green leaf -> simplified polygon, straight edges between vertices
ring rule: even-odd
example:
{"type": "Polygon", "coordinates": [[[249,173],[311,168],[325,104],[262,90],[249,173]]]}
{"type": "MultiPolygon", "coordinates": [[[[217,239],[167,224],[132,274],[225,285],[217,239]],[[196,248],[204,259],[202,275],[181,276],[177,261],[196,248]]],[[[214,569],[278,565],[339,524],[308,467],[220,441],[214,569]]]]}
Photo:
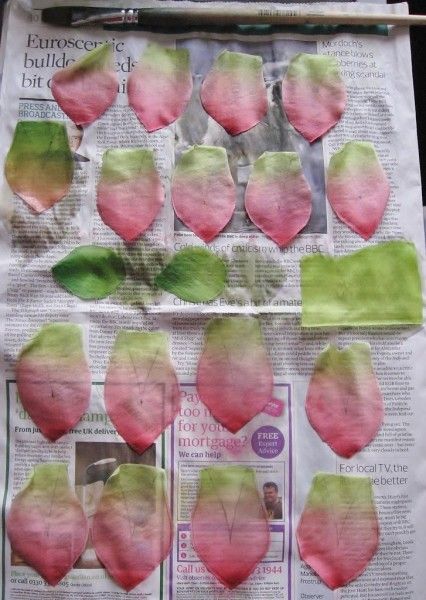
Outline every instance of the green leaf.
{"type": "Polygon", "coordinates": [[[187,247],[177,253],[156,278],[155,283],[161,288],[175,295],[183,300],[195,303],[200,302],[206,302],[214,299],[223,291],[227,278],[227,267],[223,260],[208,250],[198,247],[187,247]]]}
{"type": "Polygon", "coordinates": [[[63,259],[52,267],[52,273],[57,282],[71,293],[83,299],[98,299],[107,297],[115,291],[123,281],[125,277],[125,269],[123,261],[117,253],[110,249],[98,246],[82,246],[75,249],[63,259]]]}
{"type": "Polygon", "coordinates": [[[318,327],[344,325],[349,326],[360,326],[414,324],[422,324],[422,304],[421,281],[415,244],[400,240],[370,246],[347,256],[335,257],[320,254],[302,258],[301,263],[302,317],[302,327],[318,327]]]}

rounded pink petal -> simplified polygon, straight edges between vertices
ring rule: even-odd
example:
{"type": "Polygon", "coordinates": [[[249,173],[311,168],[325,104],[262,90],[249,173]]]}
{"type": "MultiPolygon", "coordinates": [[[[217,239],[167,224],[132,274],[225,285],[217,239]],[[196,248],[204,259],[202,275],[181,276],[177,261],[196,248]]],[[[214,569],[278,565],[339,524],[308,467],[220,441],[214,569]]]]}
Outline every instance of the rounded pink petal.
{"type": "Polygon", "coordinates": [[[230,220],[235,209],[236,199],[236,188],[230,171],[226,152],[224,148],[204,146],[195,146],[183,154],[175,169],[172,182],[172,200],[175,211],[179,219],[192,230],[195,234],[207,243],[217,236],[230,220]]]}
{"type": "Polygon", "coordinates": [[[267,113],[268,107],[266,88],[263,76],[262,63],[261,57],[242,53],[232,52],[225,50],[217,57],[213,66],[203,81],[200,94],[202,104],[207,113],[215,120],[231,135],[235,135],[245,132],[258,124],[267,113]]]}
{"type": "Polygon", "coordinates": [[[289,152],[265,152],[255,163],[245,193],[245,207],[249,216],[253,223],[280,246],[288,245],[308,222],[312,211],[312,196],[310,188],[303,174],[298,154],[289,152]]]}
{"type": "Polygon", "coordinates": [[[283,106],[289,121],[308,141],[312,142],[321,137],[339,121],[345,109],[347,96],[344,83],[340,76],[338,62],[334,57],[300,53],[291,60],[282,85],[283,106]]]}

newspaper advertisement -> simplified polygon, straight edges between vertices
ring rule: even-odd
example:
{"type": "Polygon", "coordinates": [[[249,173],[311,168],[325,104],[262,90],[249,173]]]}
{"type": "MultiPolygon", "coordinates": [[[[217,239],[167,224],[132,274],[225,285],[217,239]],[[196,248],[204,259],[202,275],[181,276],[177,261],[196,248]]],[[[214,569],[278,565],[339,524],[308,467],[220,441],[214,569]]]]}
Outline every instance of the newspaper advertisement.
{"type": "MultiPolygon", "coordinates": [[[[399,28],[363,33],[347,31],[330,34],[276,33],[272,35],[188,33],[175,36],[89,27],[77,29],[42,23],[39,9],[29,10],[16,1],[11,3],[5,35],[5,57],[1,96],[0,160],[3,165],[18,120],[54,120],[66,123],[74,158],[74,175],[70,194],[51,209],[37,216],[2,182],[0,241],[0,316],[2,415],[0,429],[0,499],[2,507],[0,557],[0,600],[127,598],[162,600],[214,599],[243,600],[422,600],[426,583],[421,546],[426,534],[425,513],[426,442],[423,436],[426,340],[423,327],[301,329],[300,258],[317,253],[344,254],[393,238],[413,241],[424,274],[425,246],[408,31],[399,28]],[[107,479],[121,464],[141,464],[165,469],[174,543],[167,558],[141,583],[127,593],[109,575],[98,558],[90,532],[85,549],[69,573],[54,588],[12,551],[6,532],[6,517],[12,501],[37,464],[51,462],[66,462],[70,481],[91,525],[107,479]],[[170,191],[173,168],[184,151],[195,145],[224,146],[237,190],[237,209],[223,232],[206,247],[225,259],[229,269],[228,285],[222,295],[210,303],[192,304],[157,289],[153,280],[174,253],[188,246],[206,246],[174,214],[170,191]],[[373,485],[380,530],[379,550],[359,578],[333,592],[299,556],[296,531],[313,476],[319,472],[369,477],[373,485]],[[268,519],[270,545],[266,554],[246,580],[232,590],[223,586],[200,560],[192,544],[191,518],[196,504],[201,470],[220,465],[246,466],[254,470],[257,490],[268,519]],[[181,405],[175,420],[144,453],[138,454],[119,436],[104,407],[105,374],[118,330],[163,331],[168,335],[171,358],[179,380],[181,405]],[[331,342],[341,348],[355,342],[368,342],[385,406],[385,419],[374,441],[349,460],[339,457],[317,436],[306,415],[305,398],[317,355],[331,342]],[[255,315],[260,324],[274,374],[274,393],[265,408],[236,433],[231,433],[213,417],[197,392],[197,365],[203,346],[204,331],[211,318],[226,315],[255,315]],[[91,404],[78,423],[53,444],[44,437],[22,405],[17,391],[15,368],[20,349],[45,323],[72,322],[81,326],[92,377],[91,404]],[[104,151],[109,148],[152,148],[165,193],[165,204],[152,226],[135,244],[127,245],[103,223],[96,209],[96,191],[104,151]],[[306,227],[289,245],[281,249],[250,222],[244,209],[244,192],[253,162],[265,151],[297,151],[313,194],[313,213],[306,227]],[[336,218],[325,198],[325,172],[331,156],[348,140],[372,141],[390,182],[391,196],[382,223],[367,243],[336,218]],[[336,57],[347,89],[348,104],[342,119],[321,141],[310,144],[291,127],[281,106],[281,81],[292,57],[300,52],[336,57]],[[188,108],[175,124],[148,134],[128,105],[125,82],[146,46],[151,42],[190,50],[194,89],[188,108]],[[268,113],[264,120],[248,132],[232,138],[203,111],[199,89],[217,54],[224,49],[261,56],[268,95],[268,113]],[[83,132],[70,121],[54,101],[50,89],[52,75],[107,40],[113,47],[119,81],[118,101],[83,132]],[[83,301],[61,289],[50,275],[52,266],[78,246],[92,244],[115,249],[126,263],[126,281],[115,293],[100,301],[83,301]]],[[[350,11],[378,11],[376,4],[349,4],[350,11]]],[[[380,6],[380,10],[405,14],[404,5],[380,6]]],[[[348,4],[326,3],[334,9],[349,10],[348,4]]]]}

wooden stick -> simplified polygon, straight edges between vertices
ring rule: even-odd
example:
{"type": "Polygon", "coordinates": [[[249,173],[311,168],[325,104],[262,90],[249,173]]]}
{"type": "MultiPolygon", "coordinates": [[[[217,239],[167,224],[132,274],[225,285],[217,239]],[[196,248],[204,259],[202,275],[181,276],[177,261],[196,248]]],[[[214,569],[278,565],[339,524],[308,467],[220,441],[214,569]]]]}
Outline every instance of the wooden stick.
{"type": "Polygon", "coordinates": [[[251,7],[240,7],[236,9],[229,5],[225,9],[213,7],[169,8],[147,8],[139,9],[139,24],[189,24],[193,25],[200,24],[254,24],[319,25],[398,25],[402,26],[421,25],[426,25],[426,15],[410,15],[367,13],[359,13],[315,12],[292,9],[270,9],[251,7]]]}

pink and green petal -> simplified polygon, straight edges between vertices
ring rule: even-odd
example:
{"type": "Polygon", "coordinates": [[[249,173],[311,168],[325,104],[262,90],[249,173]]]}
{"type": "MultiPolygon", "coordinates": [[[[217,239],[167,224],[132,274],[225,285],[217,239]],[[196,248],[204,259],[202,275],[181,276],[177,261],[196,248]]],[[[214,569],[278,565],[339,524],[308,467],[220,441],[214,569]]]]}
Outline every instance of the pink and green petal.
{"type": "Polygon", "coordinates": [[[349,458],[362,449],[374,439],[383,421],[384,408],[382,395],[372,367],[370,347],[367,343],[355,343],[341,351],[334,345],[328,346],[317,358],[314,371],[309,384],[306,401],[306,410],[309,421],[318,434],[338,455],[349,458]]]}
{"type": "Polygon", "coordinates": [[[68,194],[72,182],[74,166],[72,154],[69,145],[66,129],[62,123],[51,121],[19,121],[16,126],[13,141],[6,158],[5,167],[5,175],[11,190],[20,197],[36,212],[40,213],[50,208],[58,201],[68,194]]]}
{"type": "Polygon", "coordinates": [[[55,73],[52,79],[51,91],[54,98],[65,114],[77,125],[86,126],[98,119],[115,100],[118,92],[118,78],[115,72],[112,45],[105,43],[88,53],[71,65],[55,73]]]}
{"type": "Polygon", "coordinates": [[[174,420],[180,408],[180,394],[178,381],[169,356],[168,341],[167,335],[162,332],[142,332],[121,330],[117,335],[106,376],[104,393],[106,410],[117,431],[136,452],[143,453],[174,420]]]}
{"type": "Polygon", "coordinates": [[[207,75],[203,82],[200,94],[202,104],[207,113],[216,121],[231,135],[236,135],[251,129],[261,121],[267,113],[268,105],[266,88],[263,76],[263,62],[260,56],[223,50],[216,59],[213,66],[207,75]]]}
{"type": "Polygon", "coordinates": [[[266,152],[255,161],[245,193],[245,207],[248,214],[253,223],[281,247],[289,244],[307,223],[310,217],[312,208],[312,196],[310,188],[303,174],[299,157],[297,153],[289,152],[266,152]]]}
{"type": "Polygon", "coordinates": [[[154,43],[148,45],[141,58],[129,77],[127,85],[129,104],[135,112],[137,116],[149,133],[167,126],[175,121],[184,111],[190,99],[193,86],[190,64],[189,50],[183,49],[177,49],[167,48],[154,43]]]}
{"type": "Polygon", "coordinates": [[[236,190],[229,166],[225,148],[205,146],[195,146],[184,153],[175,169],[172,182],[172,200],[177,217],[198,236],[207,243],[217,236],[230,220],[235,209],[236,199],[236,190]]]}
{"type": "Polygon", "coordinates": [[[321,137],[339,121],[345,109],[347,96],[345,84],[341,78],[338,61],[335,57],[301,53],[291,60],[284,78],[282,87],[283,105],[289,121],[308,141],[312,142],[321,137]]]}
{"type": "Polygon", "coordinates": [[[272,398],[273,388],[273,373],[269,357],[265,348],[260,323],[255,317],[231,317],[217,318],[210,320],[206,328],[204,346],[198,363],[197,374],[197,390],[201,400],[209,409],[214,417],[232,433],[236,433],[262,410],[272,398]]]}
{"type": "Polygon", "coordinates": [[[347,143],[331,157],[327,175],[327,197],[336,215],[354,231],[367,240],[374,234],[382,219],[390,194],[390,185],[372,144],[368,142],[353,141],[347,143]]]}
{"type": "Polygon", "coordinates": [[[88,407],[91,393],[91,376],[83,349],[82,334],[79,326],[71,323],[55,323],[44,325],[30,341],[21,350],[16,367],[16,380],[19,397],[24,408],[45,437],[53,442],[69,431],[79,420],[88,407]]]}
{"type": "Polygon", "coordinates": [[[172,542],[172,526],[167,497],[165,472],[161,469],[140,464],[122,464],[107,480],[93,520],[92,537],[96,554],[112,578],[128,592],[147,578],[169,554],[172,542]]]}
{"type": "Polygon", "coordinates": [[[14,498],[7,516],[7,532],[13,551],[44,578],[49,585],[55,586],[71,569],[85,548],[88,535],[88,524],[83,510],[69,482],[66,464],[58,463],[37,464],[24,487],[14,498]]]}
{"type": "Polygon", "coordinates": [[[225,287],[227,276],[227,267],[224,261],[213,253],[201,247],[187,247],[175,254],[173,258],[155,278],[155,283],[159,287],[183,300],[194,303],[211,301],[221,293],[225,287]]]}
{"type": "Polygon", "coordinates": [[[341,476],[323,473],[318,473],[313,480],[309,494],[297,528],[296,536],[301,557],[332,590],[346,585],[363,573],[377,551],[379,542],[379,528],[371,481],[368,477],[341,476]]]}
{"type": "Polygon", "coordinates": [[[268,551],[270,538],[267,516],[256,485],[255,473],[252,468],[239,466],[206,467],[200,471],[198,497],[191,521],[192,543],[195,551],[210,572],[227,588],[232,589],[239,585],[247,579],[268,551]]]}
{"type": "Polygon", "coordinates": [[[122,258],[114,251],[108,248],[94,246],[82,246],[75,249],[52,267],[52,274],[56,281],[68,291],[82,299],[99,299],[104,298],[115,292],[125,278],[125,267],[122,258]]]}
{"type": "Polygon", "coordinates": [[[97,207],[102,220],[127,242],[133,242],[147,230],[158,214],[164,202],[164,190],[154,162],[154,153],[150,150],[136,148],[134,149],[111,149],[104,152],[100,180],[97,191],[97,207]]]}

